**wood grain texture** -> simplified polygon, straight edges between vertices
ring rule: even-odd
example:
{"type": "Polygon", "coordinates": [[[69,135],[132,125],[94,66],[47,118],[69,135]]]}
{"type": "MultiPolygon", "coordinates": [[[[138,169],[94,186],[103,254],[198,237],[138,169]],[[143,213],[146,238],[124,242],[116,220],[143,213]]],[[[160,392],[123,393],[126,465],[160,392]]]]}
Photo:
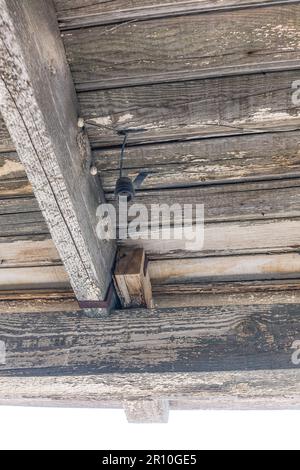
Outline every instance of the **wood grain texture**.
{"type": "Polygon", "coordinates": [[[115,78],[118,86],[165,82],[172,76],[178,80],[184,71],[182,78],[200,78],[249,72],[253,63],[255,72],[285,69],[299,68],[300,18],[300,4],[290,4],[280,6],[224,12],[210,13],[136,22],[132,21],[125,22],[116,27],[105,27],[81,28],[62,33],[67,57],[75,83],[97,82],[98,88],[112,86],[115,78]]]}
{"type": "Polygon", "coordinates": [[[78,93],[82,115],[85,119],[90,139],[93,146],[113,145],[122,143],[121,137],[116,135],[117,130],[129,128],[145,129],[145,131],[130,135],[129,143],[178,140],[212,136],[233,135],[254,132],[262,132],[295,129],[299,128],[300,120],[300,109],[292,103],[292,83],[300,78],[298,71],[258,74],[170,83],[78,93]]]}
{"type": "Polygon", "coordinates": [[[20,161],[18,157],[16,152],[2,152],[0,155],[0,181],[9,179],[22,178],[26,177],[26,173],[24,167],[20,161]]]}
{"type": "Polygon", "coordinates": [[[69,373],[85,374],[95,372],[108,373],[157,372],[196,372],[292,369],[298,369],[292,362],[293,344],[300,336],[299,305],[280,305],[234,306],[191,308],[117,311],[102,319],[85,317],[82,312],[71,313],[17,314],[1,314],[0,339],[6,343],[6,364],[0,366],[2,375],[55,375],[69,373]]]}
{"type": "Polygon", "coordinates": [[[154,240],[144,239],[119,241],[119,245],[130,246],[143,247],[146,251],[150,259],[164,259],[173,258],[178,259],[188,257],[197,257],[246,254],[261,253],[281,253],[298,251],[300,247],[300,221],[297,219],[284,219],[282,220],[276,220],[224,223],[219,223],[205,224],[204,229],[204,242],[201,249],[193,251],[187,249],[186,240],[154,240]]]}
{"type": "Polygon", "coordinates": [[[295,278],[300,278],[300,253],[289,253],[284,254],[235,256],[183,259],[179,263],[177,259],[151,261],[149,264],[149,270],[151,281],[157,284],[170,283],[207,282],[214,280],[266,279],[295,278]]]}
{"type": "Polygon", "coordinates": [[[70,288],[70,280],[63,265],[57,265],[45,266],[15,267],[9,267],[0,269],[0,290],[23,289],[31,289],[35,288],[42,289],[52,288],[53,289],[70,288]]]}
{"type": "Polygon", "coordinates": [[[46,312],[73,311],[79,310],[78,303],[72,290],[70,287],[66,287],[60,288],[56,287],[51,289],[52,288],[41,289],[39,288],[31,290],[27,289],[23,290],[0,290],[0,313],[18,313],[21,311],[24,313],[38,313],[38,314],[46,312]]]}
{"type": "Polygon", "coordinates": [[[295,280],[267,281],[221,282],[207,283],[173,284],[153,284],[153,292],[155,307],[160,308],[182,307],[189,306],[193,307],[210,306],[237,305],[272,304],[279,304],[286,303],[299,304],[300,298],[300,282],[298,278],[295,280]]]}
{"type": "Polygon", "coordinates": [[[150,277],[148,268],[148,264],[144,250],[139,248],[137,249],[126,249],[122,248],[117,251],[116,264],[113,276],[115,285],[122,307],[127,308],[153,308],[152,290],[150,277]]]}
{"type": "Polygon", "coordinates": [[[32,196],[27,197],[16,197],[0,199],[0,215],[7,214],[16,214],[30,212],[28,213],[35,212],[40,212],[39,206],[37,200],[32,196]]]}
{"type": "Polygon", "coordinates": [[[299,387],[300,371],[296,369],[275,370],[193,373],[180,373],[108,374],[99,373],[91,375],[40,376],[36,375],[15,377],[11,376],[0,376],[0,405],[68,406],[95,407],[103,407],[103,402],[111,407],[112,399],[115,407],[117,401],[132,400],[143,400],[148,398],[169,400],[170,409],[285,409],[300,409],[300,392],[299,387]]]}
{"type": "MultiPolygon", "coordinates": [[[[295,176],[300,176],[300,132],[284,132],[282,133],[270,133],[197,140],[164,144],[155,144],[140,146],[131,146],[126,149],[123,166],[123,173],[134,179],[141,170],[150,173],[143,182],[142,189],[153,188],[164,188],[194,185],[212,181],[234,181],[258,178],[261,179],[270,177],[295,176]]],[[[106,191],[113,191],[118,177],[120,150],[116,149],[101,149],[93,151],[94,160],[101,176],[103,186],[106,191]]]]}
{"type": "MultiPolygon", "coordinates": [[[[300,205],[299,186],[299,179],[287,179],[285,180],[266,181],[204,186],[199,186],[184,188],[160,190],[142,190],[137,193],[135,200],[136,203],[145,205],[148,210],[148,221],[150,218],[152,208],[152,218],[154,226],[161,221],[162,217],[158,210],[154,211],[155,207],[163,209],[163,204],[171,205],[175,203],[181,204],[182,208],[185,204],[204,204],[204,214],[206,222],[226,221],[261,220],[279,218],[298,217],[300,205]]],[[[114,194],[109,194],[106,198],[115,204],[114,194]]],[[[187,221],[191,219],[190,216],[187,221]]]]}
{"type": "Polygon", "coordinates": [[[49,233],[49,229],[40,210],[39,212],[29,212],[13,214],[8,214],[0,215],[0,237],[8,237],[14,235],[24,235],[47,234],[49,233]]]}
{"type": "Polygon", "coordinates": [[[216,11],[251,8],[259,6],[269,6],[298,3],[290,0],[212,0],[188,1],[176,0],[171,2],[168,0],[130,0],[132,1],[116,0],[113,2],[104,2],[101,0],[92,1],[78,0],[73,1],[67,0],[55,0],[60,29],[65,30],[77,28],[118,23],[128,21],[137,21],[146,20],[164,17],[177,16],[181,14],[188,15],[196,13],[203,13],[211,11],[216,11]]]}
{"type": "Polygon", "coordinates": [[[60,37],[55,13],[52,2],[36,0],[24,2],[1,0],[0,58],[2,74],[0,84],[0,96],[1,112],[33,187],[41,208],[50,228],[51,234],[65,265],[78,298],[90,300],[98,300],[104,298],[110,279],[110,270],[114,254],[114,248],[111,243],[103,243],[97,239],[95,232],[96,220],[96,208],[104,198],[96,179],[91,177],[87,169],[89,165],[89,145],[85,135],[77,126],[77,103],[71,75],[66,62],[64,48],[60,37]]]}
{"type": "Polygon", "coordinates": [[[30,266],[36,266],[56,264],[60,264],[61,262],[58,252],[52,240],[48,236],[43,240],[22,240],[21,236],[17,242],[5,242],[5,238],[0,245],[0,268],[30,266]]]}
{"type": "Polygon", "coordinates": [[[12,179],[4,180],[0,181],[0,198],[4,198],[24,196],[33,196],[33,192],[32,187],[30,183],[27,178],[21,178],[17,179],[12,179]]]}

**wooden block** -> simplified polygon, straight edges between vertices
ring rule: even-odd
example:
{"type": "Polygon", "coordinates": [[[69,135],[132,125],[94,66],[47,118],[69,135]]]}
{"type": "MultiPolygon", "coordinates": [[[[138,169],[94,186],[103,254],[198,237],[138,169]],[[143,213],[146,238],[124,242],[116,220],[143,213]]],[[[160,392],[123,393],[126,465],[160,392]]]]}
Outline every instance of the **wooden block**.
{"type": "Polygon", "coordinates": [[[124,401],[124,410],[126,414],[127,419],[129,423],[167,423],[169,415],[169,405],[167,400],[158,400],[149,399],[145,400],[140,400],[124,401]]]}
{"type": "Polygon", "coordinates": [[[147,267],[147,263],[144,250],[139,248],[134,250],[122,249],[120,250],[117,257],[117,262],[114,275],[115,286],[116,286],[122,306],[126,308],[143,307],[152,308],[153,306],[151,282],[147,267]]]}

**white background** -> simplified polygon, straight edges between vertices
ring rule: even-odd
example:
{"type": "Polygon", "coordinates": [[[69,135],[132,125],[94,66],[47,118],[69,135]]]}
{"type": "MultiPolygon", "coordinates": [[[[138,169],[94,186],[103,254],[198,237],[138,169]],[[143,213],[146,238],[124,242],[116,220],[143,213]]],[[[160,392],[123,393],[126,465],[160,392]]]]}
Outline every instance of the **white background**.
{"type": "Polygon", "coordinates": [[[300,411],[170,411],[169,424],[127,424],[123,410],[117,410],[42,408],[0,407],[0,449],[35,449],[91,449],[108,450],[120,449],[124,450],[141,449],[169,450],[186,449],[235,449],[300,449],[300,411]]]}

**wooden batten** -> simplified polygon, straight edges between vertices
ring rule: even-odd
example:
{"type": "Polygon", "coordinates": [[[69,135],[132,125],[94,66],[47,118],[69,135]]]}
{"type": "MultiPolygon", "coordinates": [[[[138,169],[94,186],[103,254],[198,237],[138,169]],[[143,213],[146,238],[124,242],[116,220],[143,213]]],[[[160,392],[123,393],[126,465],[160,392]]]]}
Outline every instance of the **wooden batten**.
{"type": "Polygon", "coordinates": [[[122,306],[126,308],[142,307],[151,308],[153,307],[152,293],[151,283],[149,274],[147,261],[144,250],[139,248],[131,250],[125,249],[123,248],[118,251],[116,267],[114,273],[114,281],[122,306]]]}

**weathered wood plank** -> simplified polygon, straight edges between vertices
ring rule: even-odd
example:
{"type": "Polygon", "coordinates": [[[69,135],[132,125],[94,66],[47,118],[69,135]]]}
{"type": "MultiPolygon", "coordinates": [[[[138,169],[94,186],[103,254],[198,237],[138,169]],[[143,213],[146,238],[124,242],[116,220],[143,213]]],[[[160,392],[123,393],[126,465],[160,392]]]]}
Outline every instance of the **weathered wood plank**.
{"type": "Polygon", "coordinates": [[[181,14],[187,15],[197,13],[204,13],[210,11],[218,11],[242,8],[251,8],[259,6],[272,6],[276,5],[298,3],[290,0],[202,0],[198,1],[166,0],[130,0],[132,1],[116,0],[113,2],[104,2],[101,0],[92,1],[78,0],[73,1],[67,0],[55,0],[60,29],[64,30],[90,26],[111,24],[128,21],[138,21],[163,17],[177,16],[181,14]]]}
{"type": "Polygon", "coordinates": [[[32,186],[31,185],[27,178],[22,178],[18,179],[11,179],[0,181],[0,198],[1,198],[32,196],[33,194],[32,186]]]}
{"type": "Polygon", "coordinates": [[[51,234],[68,272],[78,299],[99,300],[105,297],[110,280],[110,270],[114,255],[114,248],[112,243],[99,241],[95,233],[96,219],[96,209],[103,197],[100,185],[88,172],[90,155],[88,142],[83,132],[77,125],[77,102],[71,75],[66,61],[64,48],[59,33],[56,16],[52,2],[37,0],[25,2],[1,0],[0,59],[1,73],[0,88],[0,100],[1,112],[33,187],[41,208],[50,228],[51,234]]]}
{"type": "Polygon", "coordinates": [[[155,307],[158,308],[184,307],[188,306],[192,307],[209,306],[238,305],[271,304],[279,304],[286,303],[299,304],[300,300],[300,280],[265,281],[221,282],[216,282],[212,284],[201,283],[153,285],[153,294],[155,307]]]}
{"type": "Polygon", "coordinates": [[[0,290],[23,289],[27,289],[40,288],[38,289],[70,288],[70,280],[63,265],[52,265],[50,266],[43,266],[35,267],[37,266],[23,267],[9,267],[0,269],[0,290]]]}
{"type": "Polygon", "coordinates": [[[95,125],[87,127],[91,142],[95,146],[121,144],[122,138],[115,134],[117,130],[132,128],[146,129],[145,131],[130,135],[129,143],[175,140],[184,140],[197,137],[231,135],[262,131],[274,131],[300,127],[300,109],[292,101],[292,83],[299,78],[299,72],[293,70],[287,72],[258,74],[170,83],[79,93],[81,112],[86,121],[95,125]]]}
{"type": "MultiPolygon", "coordinates": [[[[253,178],[285,176],[300,176],[300,132],[270,133],[252,135],[234,136],[223,138],[194,140],[193,141],[128,147],[125,153],[123,167],[123,173],[134,179],[141,170],[149,173],[143,184],[142,188],[163,188],[201,184],[203,182],[215,181],[242,180],[253,178]]],[[[93,151],[94,160],[100,174],[104,189],[108,191],[113,191],[119,174],[119,166],[120,148],[114,149],[101,149],[93,151]]]]}
{"type": "Polygon", "coordinates": [[[0,155],[0,181],[10,179],[17,179],[26,177],[26,173],[23,165],[20,161],[16,152],[2,152],[0,155]]]}
{"type": "Polygon", "coordinates": [[[214,280],[236,280],[247,279],[251,280],[260,279],[269,279],[300,278],[300,253],[288,253],[286,254],[259,255],[214,257],[204,258],[181,259],[179,263],[177,259],[151,261],[149,264],[149,270],[151,281],[157,284],[167,283],[210,282],[214,280]]]}
{"type": "Polygon", "coordinates": [[[101,370],[101,374],[107,373],[156,372],[201,372],[246,370],[297,369],[297,364],[291,360],[296,356],[292,346],[300,336],[299,305],[278,305],[234,306],[148,310],[135,310],[115,312],[104,318],[88,318],[80,312],[75,313],[31,314],[1,314],[0,331],[0,339],[6,344],[6,363],[0,366],[1,374],[6,375],[42,374],[87,373],[101,370]]]}
{"type": "Polygon", "coordinates": [[[0,237],[7,237],[18,234],[18,235],[45,234],[49,234],[49,229],[40,210],[37,212],[29,212],[13,214],[8,214],[0,215],[0,237]]]}
{"type": "Polygon", "coordinates": [[[39,212],[39,206],[37,201],[34,197],[30,196],[28,197],[16,197],[10,198],[0,199],[0,214],[14,214],[30,212],[39,212]]]}
{"type": "Polygon", "coordinates": [[[14,242],[5,242],[5,239],[0,245],[0,268],[28,266],[36,266],[56,264],[60,264],[61,262],[58,252],[52,240],[49,237],[44,240],[21,240],[14,242]]]}
{"type": "Polygon", "coordinates": [[[300,68],[298,49],[300,38],[300,4],[291,4],[264,8],[235,10],[224,12],[162,18],[140,22],[132,20],[124,22],[117,27],[96,26],[92,28],[79,28],[62,33],[67,56],[75,83],[83,83],[88,87],[89,82],[97,82],[97,87],[136,85],[136,84],[166,82],[172,77],[178,80],[183,79],[247,73],[254,71],[271,71],[285,69],[300,68]]]}
{"type": "MultiPolygon", "coordinates": [[[[192,252],[186,249],[183,242],[175,240],[165,242],[157,240],[153,241],[137,241],[136,245],[145,245],[148,251],[148,256],[152,259],[163,259],[189,257],[199,257],[233,255],[243,255],[259,253],[280,253],[297,252],[300,248],[300,220],[283,220],[277,221],[254,221],[250,223],[232,223],[206,224],[204,231],[204,245],[201,251],[192,252]]],[[[49,235],[25,235],[19,236],[17,229],[15,236],[0,238],[0,252],[1,266],[6,267],[31,266],[32,265],[39,266],[47,264],[58,264],[60,258],[49,235]]]]}
{"type": "Polygon", "coordinates": [[[131,246],[144,248],[150,259],[194,257],[217,256],[260,253],[272,253],[293,252],[299,250],[300,246],[300,223],[298,219],[284,220],[275,220],[227,223],[219,223],[205,224],[204,229],[204,242],[200,250],[192,251],[186,248],[186,239],[180,240],[150,240],[141,238],[137,240],[119,240],[118,244],[125,246],[131,246]]]}
{"type": "Polygon", "coordinates": [[[67,312],[79,310],[78,303],[72,290],[67,287],[58,289],[57,287],[54,289],[46,289],[24,290],[4,291],[0,290],[0,313],[18,313],[21,311],[24,313],[32,313],[59,312],[63,311],[67,312]]]}
{"type": "MultiPolygon", "coordinates": [[[[300,179],[287,179],[285,180],[265,181],[240,183],[219,185],[199,186],[184,188],[160,190],[142,190],[138,192],[135,199],[130,205],[133,206],[134,203],[144,204],[148,210],[148,214],[152,215],[153,223],[159,223],[163,217],[151,209],[151,205],[159,205],[166,204],[171,205],[177,202],[183,208],[184,204],[204,204],[204,213],[206,222],[242,220],[264,220],[274,218],[282,218],[295,217],[299,216],[300,201],[299,188],[300,179]]],[[[108,194],[106,198],[115,205],[115,199],[113,194],[108,194]]]]}
{"type": "Polygon", "coordinates": [[[167,400],[157,400],[150,399],[146,400],[126,400],[123,404],[126,416],[129,423],[167,423],[169,415],[169,405],[167,400]]]}
{"type": "Polygon", "coordinates": [[[171,409],[282,409],[300,409],[300,371],[296,369],[283,370],[276,370],[193,373],[102,374],[92,375],[38,376],[0,377],[0,405],[64,406],[103,407],[103,402],[111,404],[112,400],[117,401],[151,398],[169,400],[171,409]]]}

